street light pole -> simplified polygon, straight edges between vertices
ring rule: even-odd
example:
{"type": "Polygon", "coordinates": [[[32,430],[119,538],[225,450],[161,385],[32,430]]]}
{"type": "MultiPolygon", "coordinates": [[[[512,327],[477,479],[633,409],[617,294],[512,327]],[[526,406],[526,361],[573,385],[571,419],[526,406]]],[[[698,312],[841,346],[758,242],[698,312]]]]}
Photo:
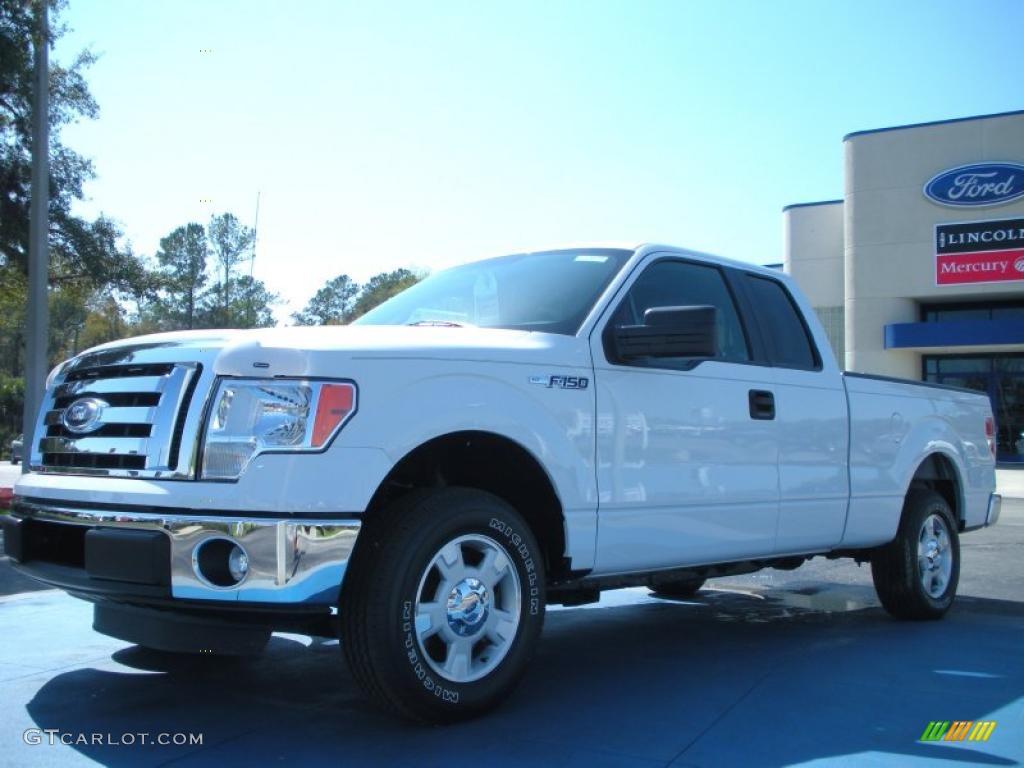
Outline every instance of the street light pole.
{"type": "Polygon", "coordinates": [[[33,435],[38,411],[41,404],[47,372],[48,322],[48,156],[48,0],[36,0],[37,26],[34,47],[35,83],[34,89],[32,163],[29,248],[29,273],[26,342],[25,392],[23,418],[22,472],[28,471],[34,448],[42,436],[33,435]]]}

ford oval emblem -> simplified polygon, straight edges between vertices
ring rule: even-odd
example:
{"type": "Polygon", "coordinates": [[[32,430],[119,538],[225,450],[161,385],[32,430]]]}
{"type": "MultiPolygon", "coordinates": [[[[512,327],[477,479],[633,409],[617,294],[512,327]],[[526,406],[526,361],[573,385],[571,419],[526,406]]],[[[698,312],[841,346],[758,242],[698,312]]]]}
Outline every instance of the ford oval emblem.
{"type": "Polygon", "coordinates": [[[92,397],[86,397],[75,400],[63,412],[61,419],[63,426],[69,431],[76,434],[84,434],[96,431],[103,426],[102,416],[104,409],[109,406],[105,401],[92,397]]]}
{"type": "Polygon", "coordinates": [[[964,165],[941,172],[927,182],[923,190],[925,196],[939,204],[957,207],[975,207],[1000,205],[1024,197],[1024,165],[1010,162],[994,162],[964,165]]]}

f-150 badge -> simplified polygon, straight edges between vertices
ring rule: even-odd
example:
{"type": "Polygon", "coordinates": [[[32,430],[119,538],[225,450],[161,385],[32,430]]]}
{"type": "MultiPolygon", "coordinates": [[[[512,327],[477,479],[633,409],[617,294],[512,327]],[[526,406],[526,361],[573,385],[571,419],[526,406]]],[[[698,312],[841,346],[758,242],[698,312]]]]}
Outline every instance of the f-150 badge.
{"type": "Polygon", "coordinates": [[[585,377],[553,375],[548,376],[530,376],[529,380],[531,384],[544,386],[547,388],[555,388],[579,390],[586,389],[589,384],[589,379],[585,377]]]}

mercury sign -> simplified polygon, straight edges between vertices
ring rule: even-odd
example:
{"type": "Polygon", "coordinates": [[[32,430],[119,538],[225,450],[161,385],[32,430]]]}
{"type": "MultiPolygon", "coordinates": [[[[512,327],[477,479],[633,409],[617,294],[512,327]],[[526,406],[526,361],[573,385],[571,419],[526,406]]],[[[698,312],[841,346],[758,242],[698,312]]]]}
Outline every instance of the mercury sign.
{"type": "Polygon", "coordinates": [[[936,285],[945,285],[1024,281],[1024,218],[1018,219],[996,220],[942,224],[936,225],[936,285]]]}
{"type": "Polygon", "coordinates": [[[941,172],[927,182],[923,190],[924,195],[933,201],[942,205],[957,207],[975,207],[1000,205],[1024,197],[1024,165],[1007,162],[994,162],[964,165],[941,172]]]}

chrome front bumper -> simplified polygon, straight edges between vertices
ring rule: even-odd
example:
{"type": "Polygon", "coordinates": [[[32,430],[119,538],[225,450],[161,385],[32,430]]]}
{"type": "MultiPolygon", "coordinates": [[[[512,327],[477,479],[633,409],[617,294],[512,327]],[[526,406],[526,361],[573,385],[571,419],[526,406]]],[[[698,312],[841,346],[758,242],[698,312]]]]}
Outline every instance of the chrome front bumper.
{"type": "MultiPolygon", "coordinates": [[[[160,531],[169,539],[170,598],[243,603],[336,606],[346,565],[354,547],[360,525],[358,519],[305,519],[219,516],[164,512],[136,512],[119,509],[83,509],[68,505],[16,500],[12,511],[15,522],[27,523],[30,531],[32,522],[93,529],[160,531]],[[227,539],[239,545],[248,556],[249,568],[245,577],[235,587],[216,586],[201,576],[195,562],[197,547],[211,539],[227,539]]],[[[118,582],[103,579],[103,591],[109,595],[118,582]]],[[[89,590],[88,574],[82,569],[84,592],[89,590]]],[[[125,583],[125,592],[130,595],[133,585],[125,583]]],[[[82,560],[88,564],[88,552],[82,552],[82,560]]],[[[24,565],[31,574],[30,559],[24,565]]]]}

